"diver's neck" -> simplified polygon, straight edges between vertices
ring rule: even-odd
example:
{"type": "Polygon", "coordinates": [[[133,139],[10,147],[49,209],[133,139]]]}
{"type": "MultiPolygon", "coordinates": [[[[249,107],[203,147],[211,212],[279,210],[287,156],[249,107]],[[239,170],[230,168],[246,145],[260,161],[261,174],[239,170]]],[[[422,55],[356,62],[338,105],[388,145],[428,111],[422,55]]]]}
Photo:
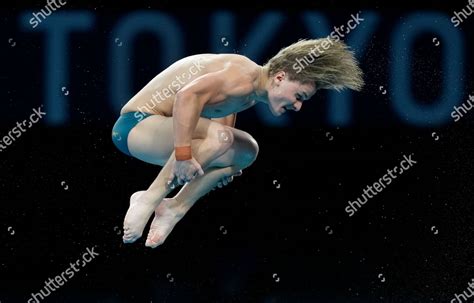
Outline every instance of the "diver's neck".
{"type": "Polygon", "coordinates": [[[267,103],[268,101],[268,92],[267,87],[268,79],[269,79],[268,75],[269,69],[268,71],[268,66],[262,66],[259,71],[259,75],[257,80],[257,84],[256,88],[254,92],[256,101],[259,102],[267,103]]]}

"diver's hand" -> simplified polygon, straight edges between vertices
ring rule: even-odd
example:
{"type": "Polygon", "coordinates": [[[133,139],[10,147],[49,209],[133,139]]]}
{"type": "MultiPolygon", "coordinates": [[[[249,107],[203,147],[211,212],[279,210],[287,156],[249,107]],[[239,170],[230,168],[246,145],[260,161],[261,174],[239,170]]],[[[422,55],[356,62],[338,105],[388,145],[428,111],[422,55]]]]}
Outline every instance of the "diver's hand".
{"type": "MultiPolygon", "coordinates": [[[[224,187],[222,186],[227,186],[229,183],[233,181],[234,176],[241,176],[242,174],[242,170],[238,171],[238,172],[231,176],[227,176],[223,178],[217,183],[217,187],[220,188],[224,187]]],[[[215,189],[214,187],[213,191],[215,189]]]]}
{"type": "Polygon", "coordinates": [[[168,185],[172,186],[173,185],[183,185],[191,181],[198,176],[203,176],[204,172],[201,166],[193,156],[190,160],[178,161],[175,159],[173,159],[172,167],[172,171],[168,179],[168,185]]]}

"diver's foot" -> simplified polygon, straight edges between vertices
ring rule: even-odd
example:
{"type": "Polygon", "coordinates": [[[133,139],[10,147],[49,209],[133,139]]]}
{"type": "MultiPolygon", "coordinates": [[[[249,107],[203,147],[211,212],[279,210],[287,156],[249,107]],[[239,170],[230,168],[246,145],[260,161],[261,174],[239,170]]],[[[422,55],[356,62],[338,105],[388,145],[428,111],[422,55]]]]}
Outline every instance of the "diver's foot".
{"type": "Polygon", "coordinates": [[[123,243],[133,243],[141,237],[145,226],[153,212],[154,208],[153,203],[140,199],[145,191],[138,191],[131,196],[130,201],[130,206],[125,217],[124,222],[124,228],[123,243]]]}
{"type": "Polygon", "coordinates": [[[165,241],[167,237],[171,232],[174,227],[181,219],[186,213],[180,205],[177,205],[177,201],[172,198],[168,199],[164,199],[160,205],[156,208],[155,213],[155,218],[151,224],[147,239],[145,245],[148,247],[154,248],[160,245],[165,241]]]}

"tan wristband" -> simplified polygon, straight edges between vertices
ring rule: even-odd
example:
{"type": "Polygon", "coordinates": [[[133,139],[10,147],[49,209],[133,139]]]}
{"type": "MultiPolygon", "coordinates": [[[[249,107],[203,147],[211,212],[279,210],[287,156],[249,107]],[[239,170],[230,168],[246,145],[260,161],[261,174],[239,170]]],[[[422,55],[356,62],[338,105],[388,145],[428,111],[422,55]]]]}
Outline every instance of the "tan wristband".
{"type": "Polygon", "coordinates": [[[192,159],[192,153],[191,146],[184,146],[182,147],[175,147],[175,157],[177,161],[183,161],[187,160],[192,159]]]}

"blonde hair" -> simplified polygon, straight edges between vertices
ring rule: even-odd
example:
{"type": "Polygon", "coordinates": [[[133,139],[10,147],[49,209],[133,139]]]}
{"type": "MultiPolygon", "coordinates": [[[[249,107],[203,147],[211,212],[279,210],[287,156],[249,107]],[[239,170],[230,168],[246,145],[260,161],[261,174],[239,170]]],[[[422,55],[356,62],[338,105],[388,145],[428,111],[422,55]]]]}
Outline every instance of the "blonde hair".
{"type": "Polygon", "coordinates": [[[289,79],[303,83],[313,82],[317,89],[334,89],[339,91],[347,87],[360,92],[364,84],[363,73],[359,66],[354,54],[344,42],[338,40],[326,38],[319,38],[321,39],[301,40],[282,49],[264,65],[268,67],[270,77],[280,71],[284,71],[289,75],[289,79]]]}

